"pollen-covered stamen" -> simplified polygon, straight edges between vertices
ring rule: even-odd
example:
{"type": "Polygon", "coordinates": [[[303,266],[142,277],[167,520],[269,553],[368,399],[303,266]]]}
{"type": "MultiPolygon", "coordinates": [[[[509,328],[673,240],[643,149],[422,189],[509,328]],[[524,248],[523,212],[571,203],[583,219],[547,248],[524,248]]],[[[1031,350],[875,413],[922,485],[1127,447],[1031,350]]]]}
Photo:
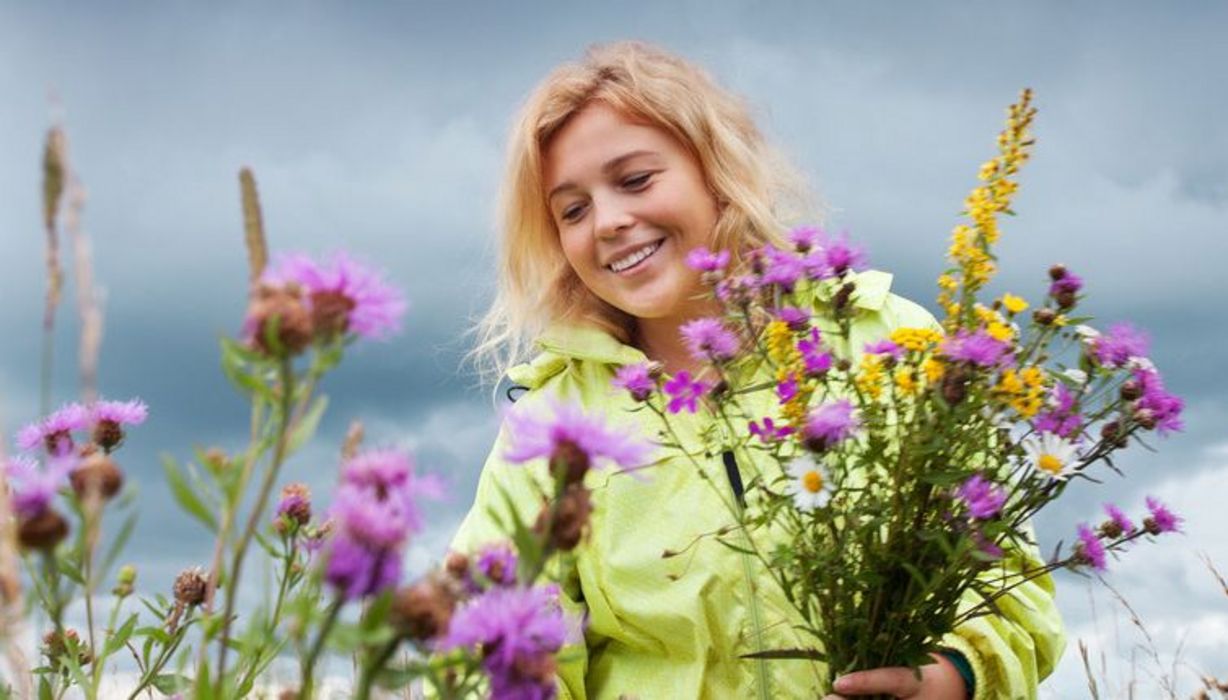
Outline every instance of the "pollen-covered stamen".
{"type": "Polygon", "coordinates": [[[644,246],[627,256],[613,262],[606,267],[612,271],[619,272],[629,268],[637,264],[654,253],[661,245],[663,241],[658,241],[644,246]]]}
{"type": "Polygon", "coordinates": [[[817,493],[822,490],[823,484],[823,477],[818,471],[809,471],[804,474],[801,480],[803,486],[809,493],[817,493]]]}

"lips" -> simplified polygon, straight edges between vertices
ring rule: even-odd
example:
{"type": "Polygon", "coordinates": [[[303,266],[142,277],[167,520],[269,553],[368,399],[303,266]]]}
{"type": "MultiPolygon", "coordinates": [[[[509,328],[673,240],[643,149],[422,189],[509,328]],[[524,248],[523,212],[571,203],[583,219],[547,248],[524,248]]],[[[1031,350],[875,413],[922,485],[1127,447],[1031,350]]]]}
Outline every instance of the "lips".
{"type": "Polygon", "coordinates": [[[614,261],[606,265],[606,269],[617,274],[636,268],[657,252],[664,243],[664,238],[654,242],[645,244],[617,257],[614,261]]]}

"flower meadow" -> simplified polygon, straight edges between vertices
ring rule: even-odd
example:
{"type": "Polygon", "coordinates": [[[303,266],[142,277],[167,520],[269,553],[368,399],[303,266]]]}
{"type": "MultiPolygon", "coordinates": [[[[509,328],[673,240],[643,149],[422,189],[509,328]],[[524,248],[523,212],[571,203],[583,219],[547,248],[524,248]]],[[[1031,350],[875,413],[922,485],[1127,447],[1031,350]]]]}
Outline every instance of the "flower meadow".
{"type": "MultiPolygon", "coordinates": [[[[4,693],[25,698],[95,697],[120,659],[138,671],[130,695],[231,699],[279,691],[286,697],[317,697],[325,657],[352,659],[354,698],[422,683],[434,697],[552,698],[563,648],[582,638],[584,621],[564,614],[549,563],[582,545],[594,506],[584,478],[590,470],[626,470],[648,481],[657,450],[683,450],[672,436],[671,417],[705,410],[720,419],[701,453],[683,455],[701,473],[715,468],[706,456],[726,452],[757,468],[741,503],[725,498],[735,525],[703,546],[730,546],[762,561],[799,615],[812,647],[762,650],[757,659],[809,658],[825,662],[831,677],[856,669],[924,663],[958,625],[994,611],[1004,595],[1059,568],[1104,572],[1127,548],[1181,529],[1181,517],[1151,497],[1140,514],[1107,504],[1041,558],[1028,521],[1069,489],[1092,487],[1120,449],[1181,430],[1182,400],[1168,392],[1148,353],[1148,336],[1125,322],[1098,328],[1078,313],[1086,291],[1076,271],[1055,264],[1032,300],[1012,294],[982,298],[999,264],[992,250],[1031,149],[1031,92],[1024,91],[964,207],[969,222],[955,228],[937,298],[943,319],[853,347],[849,329],[867,256],[847,238],[810,226],[790,232],[791,249],[695,250],[689,257],[725,313],[685,323],[682,337],[705,371],[667,376],[654,364],[624,365],[610,389],[628,394],[661,425],[655,444],[577,406],[559,400],[542,413],[508,410],[506,462],[549,466],[537,517],[522,521],[511,507],[503,541],[471,554],[453,553],[416,581],[403,577],[406,548],[424,528],[423,503],[444,496],[444,481],[397,448],[366,444],[360,423],[336,447],[336,485],[319,499],[284,466],[311,441],[329,403],[318,387],[356,345],[384,340],[400,331],[409,302],[383,273],[345,251],[326,256],[268,252],[254,177],[245,169],[240,178],[250,275],[248,305],[219,346],[223,375],[250,403],[247,446],[233,451],[205,450],[163,462],[166,483],[183,513],[214,537],[212,557],[178,574],[170,591],[146,590],[132,566],[117,566],[135,524],[136,502],[125,478],[123,450],[158,406],[93,395],[45,411],[5,440],[0,508],[0,555],[21,565],[0,580],[6,622],[35,617],[47,631],[32,660],[11,644],[4,693]],[[239,594],[257,559],[277,571],[268,600],[248,607],[239,594]],[[298,676],[290,688],[267,688],[267,671],[278,661],[292,663],[298,676]],[[80,602],[86,609],[85,629],[70,628],[64,611],[80,602]]],[[[48,238],[48,333],[59,301],[58,235],[72,182],[63,135],[56,129],[47,141],[43,186],[48,238]]]]}

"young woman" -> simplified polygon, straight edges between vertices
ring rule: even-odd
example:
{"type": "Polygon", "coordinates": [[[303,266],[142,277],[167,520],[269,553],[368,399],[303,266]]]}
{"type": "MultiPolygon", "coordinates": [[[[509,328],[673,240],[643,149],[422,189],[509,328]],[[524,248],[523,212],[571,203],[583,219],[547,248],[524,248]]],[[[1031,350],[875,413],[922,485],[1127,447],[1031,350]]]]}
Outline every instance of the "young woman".
{"type": "MultiPolygon", "coordinates": [[[[678,334],[680,323],[717,311],[704,297],[699,275],[685,264],[686,253],[697,247],[743,251],[769,243],[785,247],[781,208],[793,189],[790,170],[770,151],[741,103],[688,62],[639,43],[593,47],[583,61],[558,68],[530,96],[511,135],[502,216],[498,288],[476,353],[496,375],[528,388],[516,408],[531,410],[564,398],[655,435],[656,429],[610,381],[624,364],[655,360],[670,374],[699,371],[678,334]]],[[[800,660],[749,661],[739,657],[750,652],[810,645],[793,627],[796,615],[753,559],[704,537],[733,522],[719,491],[735,484],[702,479],[684,459],[665,459],[644,472],[645,479],[590,471],[593,511],[587,538],[566,561],[558,561],[563,606],[586,616],[583,646],[564,656],[557,673],[562,698],[817,697],[822,668],[800,660]]],[[[947,650],[916,675],[907,668],[869,669],[846,677],[836,688],[845,697],[878,693],[927,700],[1035,697],[1037,682],[1051,671],[1063,647],[1062,628],[1047,578],[1018,587],[996,615],[975,619],[942,642],[947,650]]],[[[532,480],[547,484],[545,472],[504,463],[505,434],[501,433],[482,474],[472,508],[452,543],[455,551],[474,552],[505,537],[495,517],[511,502],[530,523],[540,507],[532,480]]],[[[924,309],[889,292],[890,274],[861,272],[849,353],[901,326],[934,325],[924,309]]],[[[713,419],[702,412],[677,417],[682,439],[694,446],[713,419]]],[[[742,460],[745,481],[759,468],[742,460]]]]}

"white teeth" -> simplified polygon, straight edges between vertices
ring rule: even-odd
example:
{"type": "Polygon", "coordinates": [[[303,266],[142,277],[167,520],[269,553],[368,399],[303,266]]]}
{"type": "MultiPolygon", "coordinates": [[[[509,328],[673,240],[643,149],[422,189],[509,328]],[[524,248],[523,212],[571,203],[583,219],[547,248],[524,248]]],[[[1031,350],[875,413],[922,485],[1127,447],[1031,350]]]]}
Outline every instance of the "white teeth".
{"type": "Polygon", "coordinates": [[[607,266],[611,271],[618,272],[627,269],[635,265],[652,254],[660,247],[661,240],[647,245],[639,249],[626,257],[616,261],[607,266]]]}

